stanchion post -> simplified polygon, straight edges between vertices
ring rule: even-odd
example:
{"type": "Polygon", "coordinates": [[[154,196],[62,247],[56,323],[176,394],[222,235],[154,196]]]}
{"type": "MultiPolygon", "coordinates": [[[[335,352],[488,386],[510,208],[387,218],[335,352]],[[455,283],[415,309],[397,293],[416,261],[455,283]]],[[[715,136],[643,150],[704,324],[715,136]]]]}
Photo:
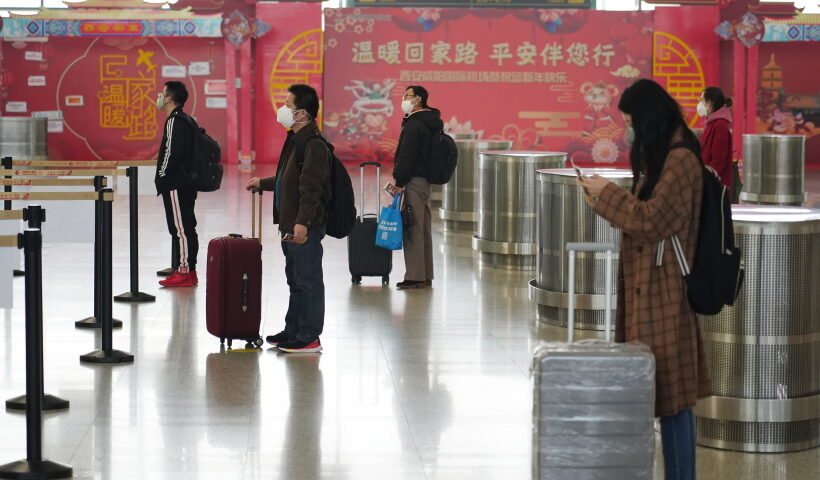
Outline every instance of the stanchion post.
{"type": "MultiPolygon", "coordinates": [[[[11,170],[13,167],[13,158],[8,156],[2,158],[2,165],[5,170],[11,170]]],[[[12,209],[12,200],[4,200],[4,210],[8,211],[12,209]]],[[[13,271],[13,276],[18,277],[22,276],[26,273],[23,270],[15,269],[13,271]]],[[[8,193],[12,192],[12,185],[4,185],[4,192],[8,193]]],[[[3,178],[9,179],[14,178],[7,175],[3,178]]]]}
{"type": "MultiPolygon", "coordinates": [[[[75,322],[75,327],[80,328],[101,328],[102,324],[99,319],[101,318],[100,306],[103,299],[101,292],[102,279],[101,268],[101,256],[103,213],[103,202],[102,198],[103,184],[105,177],[101,176],[94,176],[94,187],[99,196],[95,203],[95,225],[94,248],[94,312],[93,316],[75,322]]],[[[119,320],[113,319],[113,328],[121,328],[123,323],[119,320]]]]}
{"type": "MultiPolygon", "coordinates": [[[[13,168],[12,161],[12,157],[3,157],[2,160],[3,168],[6,170],[10,170],[13,168]]],[[[4,200],[4,210],[12,210],[12,200],[4,200]]],[[[12,188],[9,184],[4,187],[4,192],[11,192],[12,188]]],[[[3,177],[7,179],[13,178],[10,176],[3,177]]]]}
{"type": "Polygon", "coordinates": [[[25,281],[26,327],[26,399],[28,407],[26,416],[27,444],[27,459],[0,466],[0,479],[38,479],[69,478],[73,473],[71,467],[42,459],[42,401],[43,397],[42,368],[42,337],[43,333],[42,318],[42,238],[40,230],[27,228],[20,237],[24,250],[26,276],[25,281]]]}
{"type": "Polygon", "coordinates": [[[138,258],[139,254],[138,241],[139,232],[138,227],[138,167],[132,166],[127,168],[126,174],[129,178],[129,206],[130,228],[130,291],[114,297],[114,301],[138,303],[152,302],[156,300],[155,296],[139,291],[139,269],[138,258]]]}
{"type": "Polygon", "coordinates": [[[101,213],[101,262],[100,271],[101,275],[100,310],[102,328],[101,349],[81,356],[79,361],[87,363],[132,363],[135,357],[129,353],[113,349],[112,288],[112,201],[104,199],[105,194],[113,194],[113,190],[107,188],[100,191],[101,213]]]}
{"type": "MultiPolygon", "coordinates": [[[[23,220],[28,222],[28,228],[40,230],[43,221],[45,221],[45,210],[39,205],[31,205],[23,209],[23,220]]],[[[50,394],[43,393],[42,408],[45,411],[61,410],[68,409],[70,405],[69,401],[50,394]]],[[[26,394],[6,401],[6,408],[13,411],[26,411],[27,399],[26,394]]],[[[41,368],[44,363],[42,357],[44,349],[40,349],[41,358],[40,362],[41,368]]],[[[44,372],[40,372],[40,379],[44,384],[44,372]]],[[[41,391],[45,391],[43,384],[41,391]]]]}

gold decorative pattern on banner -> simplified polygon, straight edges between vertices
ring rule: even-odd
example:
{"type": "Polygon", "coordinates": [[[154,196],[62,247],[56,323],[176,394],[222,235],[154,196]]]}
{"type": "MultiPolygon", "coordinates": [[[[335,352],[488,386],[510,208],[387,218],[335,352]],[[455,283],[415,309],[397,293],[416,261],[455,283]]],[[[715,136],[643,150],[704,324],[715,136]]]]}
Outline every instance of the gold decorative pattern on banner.
{"type": "MultiPolygon", "coordinates": [[[[304,32],[291,39],[280,51],[273,65],[270,76],[270,95],[274,112],[283,104],[288,93],[287,89],[290,85],[299,83],[304,84],[311,84],[311,75],[321,75],[323,71],[323,56],[324,48],[323,35],[321,29],[312,29],[304,32]]],[[[320,114],[317,120],[320,126],[322,121],[320,108],[320,114]]],[[[315,89],[317,85],[312,85],[315,89]]]]}
{"type": "Polygon", "coordinates": [[[704,73],[699,60],[695,54],[685,42],[676,36],[662,32],[653,32],[653,76],[680,104],[687,122],[690,127],[694,125],[698,117],[695,111],[700,95],[706,86],[704,73]]]}

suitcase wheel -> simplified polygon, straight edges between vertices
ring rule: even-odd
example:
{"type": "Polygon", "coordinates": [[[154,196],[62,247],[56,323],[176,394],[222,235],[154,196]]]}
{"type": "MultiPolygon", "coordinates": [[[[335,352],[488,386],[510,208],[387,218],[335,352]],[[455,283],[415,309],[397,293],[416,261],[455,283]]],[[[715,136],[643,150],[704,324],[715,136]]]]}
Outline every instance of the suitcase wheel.
{"type": "Polygon", "coordinates": [[[385,285],[389,285],[390,281],[389,275],[384,275],[382,278],[382,284],[385,285]]]}
{"type": "Polygon", "coordinates": [[[231,349],[232,347],[232,339],[228,338],[230,339],[227,339],[228,349],[231,349]]]}
{"type": "Polygon", "coordinates": [[[357,285],[360,284],[361,284],[362,278],[362,276],[358,275],[352,275],[352,280],[351,278],[352,283],[357,285]]]}
{"type": "Polygon", "coordinates": [[[220,338],[220,344],[223,345],[224,345],[225,341],[225,338],[220,338]]]}
{"type": "Polygon", "coordinates": [[[263,344],[263,340],[261,336],[259,336],[252,342],[257,348],[262,346],[263,344]]]}

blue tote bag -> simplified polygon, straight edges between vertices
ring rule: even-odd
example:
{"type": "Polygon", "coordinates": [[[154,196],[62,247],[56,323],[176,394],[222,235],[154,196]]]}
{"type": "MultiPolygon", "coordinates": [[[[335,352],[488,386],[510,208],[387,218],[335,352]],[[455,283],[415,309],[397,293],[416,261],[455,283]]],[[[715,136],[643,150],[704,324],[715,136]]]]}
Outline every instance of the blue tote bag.
{"type": "Polygon", "coordinates": [[[377,228],[375,244],[380,247],[390,250],[398,250],[402,249],[403,229],[400,207],[401,201],[401,194],[394,196],[389,206],[382,207],[377,228]]]}

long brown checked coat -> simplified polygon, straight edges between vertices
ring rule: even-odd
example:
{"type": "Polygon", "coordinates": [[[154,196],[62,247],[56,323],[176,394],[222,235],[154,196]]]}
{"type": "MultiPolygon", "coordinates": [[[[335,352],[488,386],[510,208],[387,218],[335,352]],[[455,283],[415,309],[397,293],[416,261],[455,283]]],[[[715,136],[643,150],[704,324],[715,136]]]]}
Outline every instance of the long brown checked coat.
{"type": "Polygon", "coordinates": [[[684,280],[668,239],[674,232],[678,235],[688,260],[694,258],[702,195],[702,168],[699,159],[688,149],[678,148],[670,152],[659,180],[650,198],[644,201],[614,184],[609,184],[601,193],[595,210],[598,214],[623,232],[621,244],[618,289],[619,300],[616,321],[616,341],[639,341],[649,345],[656,358],[656,416],[667,416],[695,406],[698,398],[710,395],[711,386],[697,319],[687,300],[684,280]],[[667,238],[661,266],[656,266],[658,242],[667,238]]]}

